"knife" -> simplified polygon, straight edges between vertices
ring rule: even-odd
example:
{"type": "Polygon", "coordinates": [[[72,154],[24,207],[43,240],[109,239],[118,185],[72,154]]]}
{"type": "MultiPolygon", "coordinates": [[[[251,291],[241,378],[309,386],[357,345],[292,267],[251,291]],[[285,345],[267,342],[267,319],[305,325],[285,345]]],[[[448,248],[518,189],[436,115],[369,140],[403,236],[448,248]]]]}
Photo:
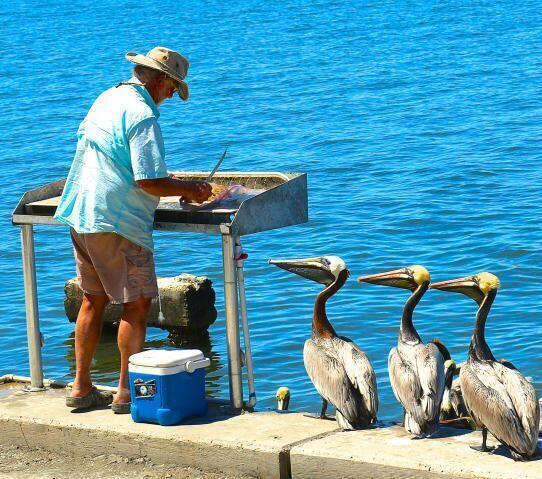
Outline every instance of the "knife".
{"type": "Polygon", "coordinates": [[[209,175],[206,180],[206,182],[210,182],[213,177],[217,171],[225,157],[226,156],[229,145],[227,145],[224,152],[218,161],[209,175]]]}

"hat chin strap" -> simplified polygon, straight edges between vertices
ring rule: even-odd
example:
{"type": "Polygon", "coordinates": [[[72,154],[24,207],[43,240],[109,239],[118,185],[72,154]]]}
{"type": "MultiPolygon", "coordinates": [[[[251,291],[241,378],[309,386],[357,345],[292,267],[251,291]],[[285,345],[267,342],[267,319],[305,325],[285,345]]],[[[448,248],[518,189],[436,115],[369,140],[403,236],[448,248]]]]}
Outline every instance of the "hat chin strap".
{"type": "Polygon", "coordinates": [[[125,85],[142,86],[146,86],[146,83],[140,82],[141,83],[131,82],[121,82],[117,84],[115,88],[125,85]]]}

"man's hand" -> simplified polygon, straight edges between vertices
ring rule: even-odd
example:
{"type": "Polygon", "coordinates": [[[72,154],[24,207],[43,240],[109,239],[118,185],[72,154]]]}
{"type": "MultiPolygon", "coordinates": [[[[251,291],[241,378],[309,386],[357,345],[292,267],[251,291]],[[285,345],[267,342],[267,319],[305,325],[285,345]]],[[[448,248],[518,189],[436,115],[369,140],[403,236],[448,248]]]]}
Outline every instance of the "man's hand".
{"type": "Polygon", "coordinates": [[[202,203],[210,197],[212,193],[212,184],[202,181],[194,181],[192,182],[187,182],[190,186],[185,193],[183,193],[182,197],[189,200],[193,201],[197,203],[202,203]]]}

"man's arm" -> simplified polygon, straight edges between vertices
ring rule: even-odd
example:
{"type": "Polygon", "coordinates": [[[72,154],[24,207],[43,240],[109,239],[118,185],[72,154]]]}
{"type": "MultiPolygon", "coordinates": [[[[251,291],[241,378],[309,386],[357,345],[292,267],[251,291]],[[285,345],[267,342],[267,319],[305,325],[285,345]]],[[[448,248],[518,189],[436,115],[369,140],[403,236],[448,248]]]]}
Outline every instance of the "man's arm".
{"type": "Polygon", "coordinates": [[[164,159],[165,153],[161,130],[155,118],[151,118],[143,121],[133,128],[129,137],[131,162],[135,180],[138,186],[151,195],[160,197],[169,196],[181,196],[189,200],[200,203],[204,201],[211,195],[212,187],[209,183],[198,181],[184,181],[168,176],[164,159]]]}
{"type": "Polygon", "coordinates": [[[163,177],[165,178],[145,179],[136,180],[138,186],[151,195],[162,197],[169,196],[181,196],[186,199],[199,203],[208,199],[212,191],[212,187],[210,183],[199,181],[185,181],[170,177],[163,177]]]}

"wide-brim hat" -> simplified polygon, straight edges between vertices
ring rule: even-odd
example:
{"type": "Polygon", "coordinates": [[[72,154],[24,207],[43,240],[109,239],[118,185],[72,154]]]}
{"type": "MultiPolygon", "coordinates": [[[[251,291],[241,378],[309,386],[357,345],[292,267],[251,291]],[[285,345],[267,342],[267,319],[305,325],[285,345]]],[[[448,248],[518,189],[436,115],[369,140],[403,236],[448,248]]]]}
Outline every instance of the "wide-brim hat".
{"type": "Polygon", "coordinates": [[[185,101],[189,98],[189,91],[188,86],[184,80],[187,74],[189,66],[188,60],[179,53],[164,47],[155,47],[145,55],[133,52],[126,53],[125,58],[131,62],[140,65],[160,71],[166,74],[177,82],[177,91],[181,99],[185,101]]]}

